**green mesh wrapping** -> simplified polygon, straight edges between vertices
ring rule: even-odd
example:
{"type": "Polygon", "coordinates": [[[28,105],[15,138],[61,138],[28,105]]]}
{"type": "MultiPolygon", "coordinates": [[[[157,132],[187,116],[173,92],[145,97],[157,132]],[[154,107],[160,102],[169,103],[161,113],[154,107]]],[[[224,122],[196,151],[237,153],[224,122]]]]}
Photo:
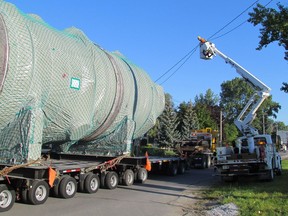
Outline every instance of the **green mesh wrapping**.
{"type": "Polygon", "coordinates": [[[54,150],[58,152],[80,154],[117,155],[131,151],[131,144],[133,139],[140,137],[154,125],[156,119],[164,109],[164,96],[163,89],[151,81],[147,73],[132,63],[119,53],[107,52],[89,40],[79,29],[71,28],[61,31],[55,29],[46,24],[38,15],[28,15],[21,12],[13,5],[0,0],[0,139],[0,162],[14,164],[23,163],[40,157],[43,144],[51,144],[54,150]]]}

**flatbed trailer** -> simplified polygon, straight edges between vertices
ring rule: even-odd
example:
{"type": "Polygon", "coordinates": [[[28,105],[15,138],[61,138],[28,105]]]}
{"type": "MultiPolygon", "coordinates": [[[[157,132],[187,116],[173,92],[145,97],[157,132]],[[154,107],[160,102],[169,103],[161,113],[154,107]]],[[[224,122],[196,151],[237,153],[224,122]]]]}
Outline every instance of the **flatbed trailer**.
{"type": "Polygon", "coordinates": [[[15,201],[35,205],[44,204],[50,195],[56,197],[67,199],[74,197],[77,191],[84,193],[96,193],[99,188],[115,189],[120,184],[128,186],[132,185],[135,181],[143,183],[148,179],[147,162],[149,161],[152,173],[165,173],[173,176],[184,173],[187,166],[186,159],[181,157],[143,156],[138,157],[122,156],[117,157],[107,156],[85,155],[61,154],[51,153],[43,155],[42,160],[33,161],[28,164],[16,165],[12,166],[7,164],[0,164],[0,212],[8,211],[13,205],[15,201]]]}
{"type": "Polygon", "coordinates": [[[151,163],[151,171],[154,173],[168,174],[169,175],[174,176],[178,174],[183,174],[185,171],[187,167],[187,162],[186,158],[182,157],[168,157],[154,156],[150,156],[149,159],[151,163]]]}
{"type": "Polygon", "coordinates": [[[16,165],[12,166],[7,164],[0,164],[0,212],[8,211],[13,205],[15,201],[37,205],[45,203],[49,195],[66,199],[74,197],[77,191],[87,193],[96,193],[99,187],[110,189],[115,189],[120,184],[128,186],[132,185],[135,180],[144,183],[148,176],[146,168],[146,157],[131,157],[125,156],[113,157],[89,155],[56,154],[52,153],[45,159],[38,160],[28,164],[16,165]]]}

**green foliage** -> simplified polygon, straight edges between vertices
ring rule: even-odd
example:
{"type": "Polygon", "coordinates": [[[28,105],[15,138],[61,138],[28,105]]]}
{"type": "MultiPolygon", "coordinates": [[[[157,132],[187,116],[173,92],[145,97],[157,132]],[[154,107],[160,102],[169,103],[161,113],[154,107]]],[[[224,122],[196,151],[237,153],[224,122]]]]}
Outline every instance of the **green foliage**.
{"type": "Polygon", "coordinates": [[[177,130],[178,121],[177,120],[177,115],[175,109],[174,109],[171,95],[167,94],[165,94],[165,108],[162,114],[160,115],[159,120],[159,144],[164,147],[173,147],[177,141],[178,141],[180,136],[178,131],[177,130]]]}
{"type": "Polygon", "coordinates": [[[157,118],[156,121],[155,125],[147,132],[148,140],[149,144],[150,142],[153,143],[158,139],[159,131],[159,118],[157,118]]]}
{"type": "Polygon", "coordinates": [[[177,156],[178,154],[174,151],[170,149],[163,148],[159,148],[154,146],[149,145],[147,146],[142,146],[140,150],[142,152],[139,154],[143,155],[147,152],[149,156],[177,156]]]}
{"type": "Polygon", "coordinates": [[[232,142],[232,141],[236,140],[236,139],[239,135],[238,130],[234,124],[232,124],[226,123],[225,125],[224,123],[223,133],[224,137],[223,141],[224,139],[227,143],[231,144],[232,142]]]}
{"type": "Polygon", "coordinates": [[[198,119],[199,123],[199,128],[203,128],[210,127],[218,130],[220,112],[220,108],[218,104],[219,102],[219,97],[213,93],[211,89],[208,89],[205,94],[206,95],[201,94],[198,96],[197,94],[195,97],[195,111],[197,114],[198,119]]]}
{"type": "Polygon", "coordinates": [[[239,114],[240,112],[247,103],[249,99],[252,95],[254,91],[243,79],[239,78],[232,79],[234,80],[223,82],[221,85],[220,101],[220,105],[222,108],[225,119],[226,122],[232,124],[239,114]]]}
{"type": "Polygon", "coordinates": [[[278,3],[278,10],[271,8],[267,8],[261,4],[257,4],[257,7],[254,8],[252,13],[249,13],[250,17],[248,20],[250,22],[255,26],[261,23],[262,27],[260,30],[260,35],[261,33],[259,45],[257,49],[260,50],[265,47],[272,42],[278,41],[279,46],[283,46],[286,50],[285,55],[285,59],[288,60],[288,27],[287,23],[288,17],[288,7],[284,7],[284,6],[278,3]]]}
{"type": "Polygon", "coordinates": [[[191,101],[187,103],[186,102],[182,102],[179,106],[179,108],[177,114],[179,125],[178,123],[178,128],[177,128],[180,133],[181,137],[181,139],[186,139],[190,136],[191,132],[191,130],[199,129],[199,125],[198,118],[194,109],[191,101]]]}
{"type": "MultiPolygon", "coordinates": [[[[236,78],[230,81],[227,81],[221,84],[221,94],[220,92],[221,101],[220,103],[224,114],[226,123],[233,124],[234,121],[240,113],[241,111],[248,102],[250,98],[255,92],[255,90],[241,78],[236,78]]],[[[272,96],[269,96],[262,104],[256,113],[256,117],[252,125],[260,131],[263,131],[263,116],[266,123],[265,130],[269,128],[271,124],[266,124],[270,121],[268,117],[277,117],[276,112],[277,114],[281,106],[276,102],[272,101],[272,96]]]]}
{"type": "Polygon", "coordinates": [[[223,204],[229,203],[233,203],[237,205],[240,210],[240,215],[261,215],[265,216],[276,215],[288,215],[288,201],[287,196],[288,190],[287,186],[288,176],[288,160],[282,160],[282,167],[283,171],[281,176],[276,176],[273,182],[253,181],[240,181],[232,183],[227,183],[213,187],[209,190],[205,192],[205,196],[210,199],[216,200],[223,204]]]}
{"type": "Polygon", "coordinates": [[[214,94],[212,90],[210,89],[208,89],[205,94],[204,96],[201,92],[201,94],[195,96],[195,104],[204,104],[211,107],[216,106],[219,102],[219,96],[214,94]]]}
{"type": "Polygon", "coordinates": [[[288,126],[284,124],[286,123],[282,122],[278,122],[280,121],[274,123],[275,127],[277,127],[277,130],[281,130],[288,131],[288,126]]]}
{"type": "MultiPolygon", "coordinates": [[[[288,27],[287,23],[288,17],[288,7],[284,7],[284,6],[278,3],[278,10],[271,8],[267,8],[260,4],[257,4],[257,7],[254,8],[252,13],[249,12],[250,18],[247,20],[255,26],[261,24],[263,28],[260,28],[260,35],[261,33],[259,45],[257,49],[260,50],[264,47],[273,42],[278,41],[278,46],[283,46],[286,51],[284,59],[288,61],[288,27]]],[[[288,93],[288,83],[284,82],[283,81],[283,85],[280,90],[284,91],[284,92],[288,93]]]]}
{"type": "Polygon", "coordinates": [[[288,93],[288,83],[283,82],[283,85],[280,89],[280,90],[286,92],[284,93],[288,93]]]}

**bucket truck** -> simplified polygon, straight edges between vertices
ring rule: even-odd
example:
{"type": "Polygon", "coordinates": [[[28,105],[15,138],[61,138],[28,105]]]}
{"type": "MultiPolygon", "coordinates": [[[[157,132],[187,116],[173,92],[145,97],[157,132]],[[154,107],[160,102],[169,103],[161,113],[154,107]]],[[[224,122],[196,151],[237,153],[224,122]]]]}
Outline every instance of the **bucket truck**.
{"type": "Polygon", "coordinates": [[[198,36],[200,43],[200,58],[206,60],[210,60],[217,55],[224,59],[226,63],[231,65],[241,77],[255,89],[255,92],[249,100],[234,122],[234,123],[243,135],[236,140],[234,148],[230,147],[219,147],[216,149],[217,155],[217,160],[215,163],[216,170],[218,171],[217,175],[221,176],[224,181],[236,179],[238,176],[249,175],[257,175],[261,179],[274,180],[274,173],[280,175],[282,170],[281,162],[281,158],[274,144],[270,135],[266,134],[259,134],[257,129],[251,125],[256,116],[256,112],[259,108],[265,99],[269,97],[271,89],[261,81],[248,71],[236,62],[218,50],[214,44],[198,36]]]}

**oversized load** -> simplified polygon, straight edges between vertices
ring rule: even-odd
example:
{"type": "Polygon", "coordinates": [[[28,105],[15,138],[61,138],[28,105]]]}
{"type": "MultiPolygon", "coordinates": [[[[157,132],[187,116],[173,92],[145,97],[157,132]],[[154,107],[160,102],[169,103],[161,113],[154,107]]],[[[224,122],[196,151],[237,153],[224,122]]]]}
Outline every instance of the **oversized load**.
{"type": "Polygon", "coordinates": [[[0,0],[0,162],[4,163],[15,164],[23,163],[40,157],[42,144],[51,144],[53,149],[59,152],[83,154],[116,155],[126,152],[130,152],[132,140],[141,136],[149,130],[154,124],[156,119],[164,109],[164,94],[162,88],[154,83],[144,71],[132,63],[119,53],[107,52],[89,40],[79,29],[71,28],[61,31],[55,29],[47,24],[39,16],[24,14],[13,5],[0,0]]]}

